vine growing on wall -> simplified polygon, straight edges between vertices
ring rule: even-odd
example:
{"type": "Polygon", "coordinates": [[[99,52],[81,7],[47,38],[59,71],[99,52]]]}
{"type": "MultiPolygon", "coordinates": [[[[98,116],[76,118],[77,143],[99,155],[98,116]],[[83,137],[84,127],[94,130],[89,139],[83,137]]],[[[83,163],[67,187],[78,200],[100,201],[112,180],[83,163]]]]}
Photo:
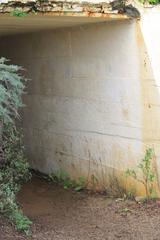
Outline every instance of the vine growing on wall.
{"type": "Polygon", "coordinates": [[[20,188],[23,181],[27,181],[31,176],[29,170],[29,166],[24,156],[24,148],[22,142],[22,134],[21,129],[16,127],[16,120],[19,119],[18,109],[23,106],[22,99],[22,94],[24,93],[25,85],[25,78],[19,73],[22,69],[21,67],[14,65],[9,65],[7,60],[4,58],[0,58],[0,213],[2,214],[15,224],[17,229],[28,233],[31,222],[23,213],[18,204],[16,200],[16,196],[20,188]]]}

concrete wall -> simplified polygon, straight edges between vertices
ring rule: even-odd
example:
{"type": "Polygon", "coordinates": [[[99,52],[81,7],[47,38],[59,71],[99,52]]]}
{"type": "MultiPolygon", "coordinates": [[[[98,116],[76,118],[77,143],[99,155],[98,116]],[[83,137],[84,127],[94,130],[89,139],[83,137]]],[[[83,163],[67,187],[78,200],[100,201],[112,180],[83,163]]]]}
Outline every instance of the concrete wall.
{"type": "Polygon", "coordinates": [[[156,155],[155,166],[159,183],[160,185],[160,123],[159,125],[160,119],[160,46],[159,48],[160,40],[160,26],[157,24],[160,20],[160,12],[159,7],[156,7],[148,9],[142,9],[140,25],[140,30],[143,37],[143,41],[140,45],[145,47],[145,53],[143,59],[144,64],[143,65],[143,71],[149,74],[143,74],[144,104],[145,113],[144,111],[145,122],[144,126],[145,130],[145,142],[149,145],[153,147],[156,155]],[[150,69],[148,66],[148,62],[146,60],[148,54],[148,59],[150,63],[150,69]],[[151,71],[149,73],[149,69],[153,70],[151,71]]]}
{"type": "Polygon", "coordinates": [[[84,176],[94,184],[95,181],[102,188],[113,181],[115,177],[121,178],[125,169],[134,167],[143,157],[146,146],[159,143],[160,132],[153,126],[158,125],[160,112],[157,102],[159,102],[159,93],[156,88],[143,37],[137,22],[123,21],[96,24],[80,27],[59,29],[51,31],[32,34],[20,35],[0,39],[0,54],[23,66],[27,69],[27,76],[32,80],[28,82],[28,93],[24,98],[26,106],[23,112],[23,122],[28,158],[33,168],[48,173],[60,169],[64,169],[73,177],[84,176]],[[152,103],[157,105],[152,108],[152,103]]]}

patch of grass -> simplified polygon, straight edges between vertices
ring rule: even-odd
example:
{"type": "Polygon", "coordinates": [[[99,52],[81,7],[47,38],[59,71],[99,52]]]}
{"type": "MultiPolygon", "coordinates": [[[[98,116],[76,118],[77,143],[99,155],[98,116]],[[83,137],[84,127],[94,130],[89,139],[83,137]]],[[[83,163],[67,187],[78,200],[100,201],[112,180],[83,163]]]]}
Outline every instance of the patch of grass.
{"type": "Polygon", "coordinates": [[[60,170],[54,173],[51,173],[49,176],[49,178],[51,181],[61,183],[59,184],[63,185],[64,189],[72,188],[72,189],[76,191],[80,191],[84,189],[85,187],[85,181],[84,177],[80,177],[76,180],[71,179],[69,175],[66,171],[62,170],[60,170]]]}
{"type": "Polygon", "coordinates": [[[28,15],[28,13],[24,12],[25,11],[14,9],[16,10],[12,11],[10,15],[16,17],[24,17],[28,15]]]}

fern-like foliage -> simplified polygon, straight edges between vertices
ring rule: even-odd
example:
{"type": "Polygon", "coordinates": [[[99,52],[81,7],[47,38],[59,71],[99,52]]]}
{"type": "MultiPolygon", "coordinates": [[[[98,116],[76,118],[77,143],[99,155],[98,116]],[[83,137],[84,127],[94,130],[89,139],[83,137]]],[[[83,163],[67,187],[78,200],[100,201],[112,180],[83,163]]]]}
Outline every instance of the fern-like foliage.
{"type": "Polygon", "coordinates": [[[26,79],[20,74],[22,68],[18,66],[14,65],[9,65],[7,60],[4,58],[0,58],[0,213],[7,217],[11,221],[14,223],[17,229],[26,233],[29,233],[31,222],[23,213],[19,207],[16,201],[16,195],[20,189],[22,182],[29,180],[31,176],[29,170],[29,165],[24,156],[23,137],[19,128],[17,130],[15,121],[19,116],[18,109],[23,106],[22,99],[22,95],[24,92],[26,79]]]}
{"type": "Polygon", "coordinates": [[[25,85],[24,84],[25,79],[21,76],[21,75],[17,73],[22,70],[22,68],[18,66],[14,65],[9,65],[7,64],[7,60],[4,58],[0,58],[0,121],[5,122],[3,123],[11,122],[16,118],[19,116],[18,113],[18,109],[23,106],[22,99],[21,97],[24,92],[25,85]]]}

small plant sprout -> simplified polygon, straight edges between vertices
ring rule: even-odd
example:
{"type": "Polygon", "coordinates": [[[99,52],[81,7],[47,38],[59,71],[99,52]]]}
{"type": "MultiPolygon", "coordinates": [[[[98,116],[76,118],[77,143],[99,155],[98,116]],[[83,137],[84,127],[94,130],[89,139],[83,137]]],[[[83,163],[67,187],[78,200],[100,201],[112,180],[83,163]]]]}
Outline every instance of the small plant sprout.
{"type": "Polygon", "coordinates": [[[126,207],[126,208],[121,209],[121,212],[126,213],[131,212],[131,210],[130,209],[126,207]]]}
{"type": "Polygon", "coordinates": [[[154,153],[152,148],[147,148],[149,149],[146,149],[145,155],[143,159],[141,161],[137,167],[142,173],[142,178],[140,178],[135,170],[131,169],[127,169],[125,173],[125,174],[127,177],[131,177],[133,178],[144,185],[147,199],[151,198],[153,193],[154,188],[153,184],[155,180],[156,176],[155,176],[152,164],[152,160],[153,160],[154,153]]]}

